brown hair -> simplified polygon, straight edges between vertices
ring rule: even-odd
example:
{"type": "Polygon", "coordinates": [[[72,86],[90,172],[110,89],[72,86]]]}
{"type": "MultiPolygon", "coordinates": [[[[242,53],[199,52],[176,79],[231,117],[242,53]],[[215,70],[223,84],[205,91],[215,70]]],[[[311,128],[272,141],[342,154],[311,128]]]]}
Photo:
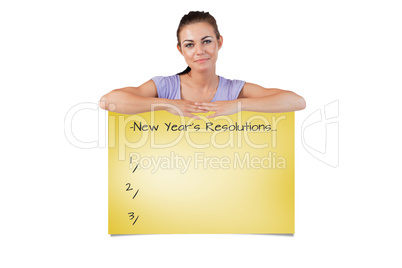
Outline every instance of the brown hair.
{"type": "MultiPolygon", "coordinates": [[[[181,48],[181,45],[179,35],[183,27],[187,26],[188,25],[201,22],[205,22],[210,24],[214,29],[215,34],[217,39],[221,38],[220,37],[220,34],[218,28],[215,18],[208,12],[198,11],[190,11],[189,13],[183,16],[179,24],[177,31],[177,39],[179,47],[181,48]]],[[[191,71],[191,69],[189,66],[182,72],[177,74],[180,75],[185,74],[191,71]]]]}

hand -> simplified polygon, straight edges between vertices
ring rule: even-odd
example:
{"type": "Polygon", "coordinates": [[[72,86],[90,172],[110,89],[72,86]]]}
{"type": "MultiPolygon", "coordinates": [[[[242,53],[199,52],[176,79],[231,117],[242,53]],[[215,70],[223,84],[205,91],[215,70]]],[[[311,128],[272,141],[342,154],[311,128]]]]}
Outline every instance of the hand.
{"type": "Polygon", "coordinates": [[[195,105],[196,105],[198,109],[200,109],[204,110],[208,112],[211,111],[215,111],[215,113],[208,116],[207,117],[207,118],[211,118],[219,116],[228,115],[230,115],[241,111],[238,105],[239,101],[237,100],[234,100],[230,101],[225,101],[209,102],[211,103],[205,102],[196,102],[195,105]]]}
{"type": "Polygon", "coordinates": [[[196,119],[200,119],[201,118],[191,113],[205,113],[209,111],[198,107],[196,106],[194,102],[183,100],[170,100],[169,104],[166,104],[167,108],[165,110],[172,114],[182,116],[184,116],[196,119]]]}

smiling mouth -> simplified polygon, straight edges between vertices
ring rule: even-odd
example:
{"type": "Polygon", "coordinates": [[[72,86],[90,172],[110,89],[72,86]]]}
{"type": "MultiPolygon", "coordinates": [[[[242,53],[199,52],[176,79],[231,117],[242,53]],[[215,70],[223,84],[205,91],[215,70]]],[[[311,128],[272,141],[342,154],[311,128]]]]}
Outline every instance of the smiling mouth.
{"type": "Polygon", "coordinates": [[[210,59],[200,59],[198,60],[194,61],[196,62],[203,62],[208,60],[210,59]]]}

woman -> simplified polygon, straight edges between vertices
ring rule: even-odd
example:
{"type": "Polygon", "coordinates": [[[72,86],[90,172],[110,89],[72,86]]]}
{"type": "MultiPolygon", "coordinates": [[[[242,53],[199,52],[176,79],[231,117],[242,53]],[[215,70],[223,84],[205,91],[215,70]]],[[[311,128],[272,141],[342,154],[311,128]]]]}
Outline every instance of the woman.
{"type": "Polygon", "coordinates": [[[173,114],[199,119],[194,113],[216,112],[208,116],[208,118],[240,112],[239,108],[243,111],[267,112],[271,113],[301,110],[305,108],[305,102],[302,97],[292,92],[274,88],[264,88],[258,85],[238,80],[229,80],[215,74],[218,52],[222,47],[223,39],[219,32],[215,19],[207,12],[200,12],[190,12],[181,19],[177,32],[178,43],[177,48],[188,65],[186,70],[176,75],[164,77],[160,76],[155,77],[138,87],[128,87],[114,90],[102,97],[100,101],[100,107],[107,110],[125,114],[134,114],[151,111],[151,104],[155,104],[155,110],[165,110],[173,114]]]}

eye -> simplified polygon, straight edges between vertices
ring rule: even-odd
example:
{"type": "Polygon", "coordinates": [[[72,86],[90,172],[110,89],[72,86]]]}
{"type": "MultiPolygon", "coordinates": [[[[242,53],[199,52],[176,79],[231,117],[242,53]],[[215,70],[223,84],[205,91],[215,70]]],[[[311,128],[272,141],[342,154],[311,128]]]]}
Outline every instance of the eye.
{"type": "Polygon", "coordinates": [[[192,47],[194,45],[191,43],[189,43],[184,46],[186,47],[192,47]]]}
{"type": "Polygon", "coordinates": [[[205,40],[204,43],[206,42],[207,44],[213,42],[210,40],[205,40]]]}

